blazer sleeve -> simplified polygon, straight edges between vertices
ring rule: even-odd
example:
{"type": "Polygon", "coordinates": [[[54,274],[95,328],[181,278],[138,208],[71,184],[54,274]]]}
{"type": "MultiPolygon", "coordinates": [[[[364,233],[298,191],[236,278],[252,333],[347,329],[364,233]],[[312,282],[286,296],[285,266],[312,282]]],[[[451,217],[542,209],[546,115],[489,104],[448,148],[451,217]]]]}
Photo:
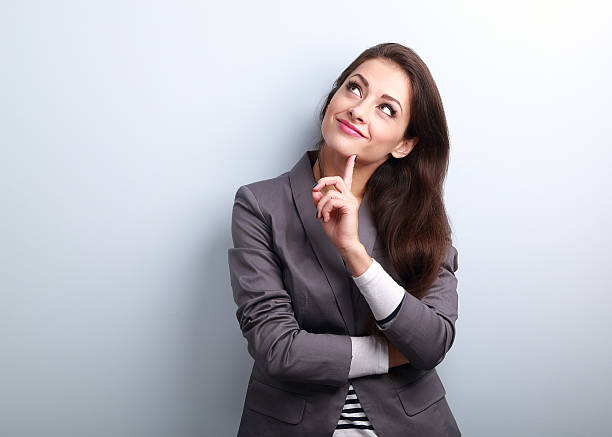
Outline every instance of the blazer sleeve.
{"type": "Polygon", "coordinates": [[[352,354],[350,336],[327,333],[310,333],[301,329],[294,315],[291,296],[285,288],[282,278],[281,262],[274,250],[271,227],[266,221],[253,192],[246,186],[240,186],[236,193],[232,211],[231,232],[234,247],[228,249],[229,271],[234,300],[237,305],[236,316],[242,332],[248,343],[248,351],[258,365],[271,377],[282,380],[316,383],[341,387],[347,383],[352,354]]]}
{"type": "Polygon", "coordinates": [[[420,300],[407,292],[401,302],[397,313],[390,323],[383,326],[379,326],[390,342],[409,360],[410,364],[419,369],[428,370],[434,368],[442,361],[454,342],[455,334],[455,323],[458,317],[458,302],[457,285],[458,281],[454,273],[458,270],[457,249],[451,244],[441,265],[437,278],[430,288],[427,294],[420,300]]]}

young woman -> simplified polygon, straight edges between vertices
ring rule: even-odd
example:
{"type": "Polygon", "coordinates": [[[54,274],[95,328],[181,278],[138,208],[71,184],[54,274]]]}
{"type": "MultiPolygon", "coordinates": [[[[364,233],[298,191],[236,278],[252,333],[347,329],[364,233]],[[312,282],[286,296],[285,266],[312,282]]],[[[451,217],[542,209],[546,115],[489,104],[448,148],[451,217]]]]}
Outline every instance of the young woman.
{"type": "Polygon", "coordinates": [[[461,436],[445,396],[445,389],[435,369],[454,343],[458,303],[456,271],[457,257],[443,201],[443,184],[448,167],[449,143],[445,114],[438,90],[428,68],[414,51],[397,43],[384,43],[365,50],[337,79],[321,111],[321,137],[315,150],[307,150],[291,170],[276,177],[241,186],[236,193],[232,214],[233,247],[227,253],[238,322],[254,361],[239,428],[238,436],[429,436],[461,436]]]}

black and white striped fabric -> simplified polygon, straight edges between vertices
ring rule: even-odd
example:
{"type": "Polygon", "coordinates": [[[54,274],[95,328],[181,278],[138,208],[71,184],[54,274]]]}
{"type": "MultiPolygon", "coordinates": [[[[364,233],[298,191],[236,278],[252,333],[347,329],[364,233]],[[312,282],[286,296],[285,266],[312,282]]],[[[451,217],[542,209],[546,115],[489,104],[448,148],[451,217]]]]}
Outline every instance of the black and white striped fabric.
{"type": "Polygon", "coordinates": [[[378,437],[360,404],[352,384],[349,384],[349,388],[343,409],[337,425],[332,437],[378,437]]]}

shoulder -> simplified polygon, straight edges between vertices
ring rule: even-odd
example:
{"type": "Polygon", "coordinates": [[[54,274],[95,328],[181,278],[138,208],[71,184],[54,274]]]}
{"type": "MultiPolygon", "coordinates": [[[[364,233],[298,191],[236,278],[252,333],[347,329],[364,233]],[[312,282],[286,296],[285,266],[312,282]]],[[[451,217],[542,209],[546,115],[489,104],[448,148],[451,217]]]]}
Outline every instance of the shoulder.
{"type": "Polygon", "coordinates": [[[455,246],[452,243],[448,246],[446,255],[443,261],[443,266],[449,271],[453,273],[458,270],[458,252],[455,246]]]}
{"type": "Polygon", "coordinates": [[[289,179],[289,171],[275,177],[257,181],[246,184],[238,188],[238,191],[244,187],[253,193],[254,196],[261,202],[261,201],[265,202],[267,198],[274,198],[290,190],[289,179]]]}
{"type": "Polygon", "coordinates": [[[249,183],[242,185],[236,190],[235,197],[235,201],[246,201],[254,205],[264,217],[269,217],[271,212],[278,212],[288,205],[291,205],[290,199],[292,198],[291,189],[289,181],[289,172],[285,172],[275,177],[249,183]]]}

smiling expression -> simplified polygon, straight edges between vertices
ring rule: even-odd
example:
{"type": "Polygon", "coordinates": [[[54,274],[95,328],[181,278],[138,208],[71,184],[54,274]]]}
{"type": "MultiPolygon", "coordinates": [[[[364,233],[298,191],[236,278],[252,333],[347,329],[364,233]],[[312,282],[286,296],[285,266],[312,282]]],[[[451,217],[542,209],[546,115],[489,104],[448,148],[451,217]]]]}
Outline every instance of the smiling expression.
{"type": "Polygon", "coordinates": [[[327,146],[346,156],[357,153],[361,162],[385,161],[390,153],[399,158],[410,152],[416,141],[404,141],[403,136],[409,121],[410,113],[409,101],[410,97],[410,81],[405,72],[393,62],[386,59],[377,58],[367,60],[358,66],[347,78],[334,95],[327,107],[321,128],[323,137],[327,146]],[[360,135],[339,121],[343,120],[354,126],[361,134],[360,135]]]}

